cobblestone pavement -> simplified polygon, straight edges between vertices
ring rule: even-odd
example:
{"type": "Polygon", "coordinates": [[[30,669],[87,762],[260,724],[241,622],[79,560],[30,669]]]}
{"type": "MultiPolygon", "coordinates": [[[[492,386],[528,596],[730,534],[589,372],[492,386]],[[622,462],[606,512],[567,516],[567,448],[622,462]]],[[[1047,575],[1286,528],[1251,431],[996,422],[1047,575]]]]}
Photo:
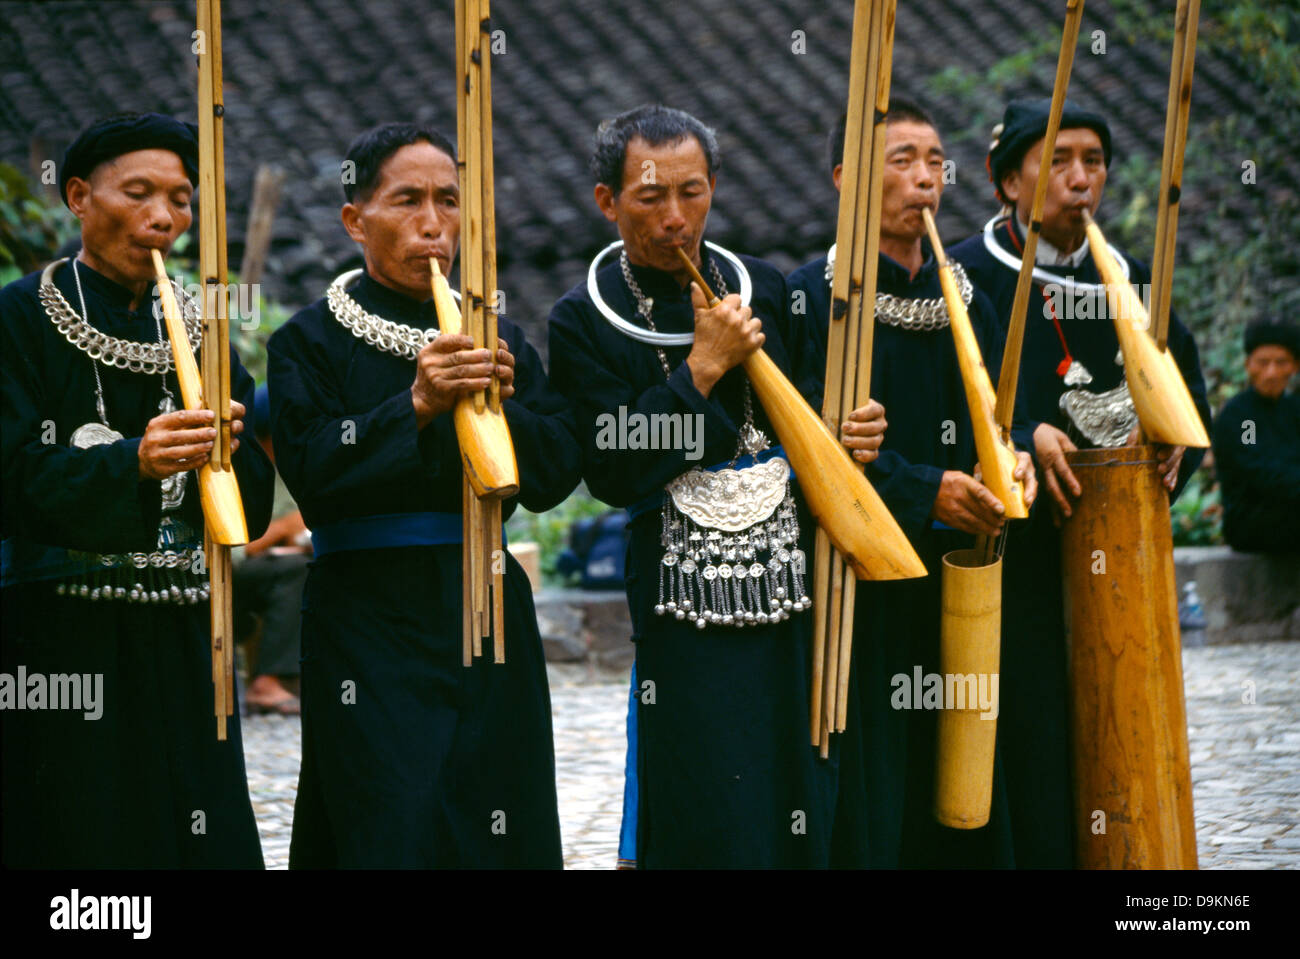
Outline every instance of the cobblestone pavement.
{"type": "MultiPolygon", "coordinates": [[[[1201,868],[1300,868],[1300,665],[1300,642],[1188,648],[1183,652],[1199,855],[1201,868]]],[[[622,674],[590,671],[582,665],[550,664],[550,674],[564,858],[567,868],[606,869],[615,865],[621,816],[627,681],[622,674]]],[[[286,868],[300,753],[300,724],[296,718],[258,717],[243,720],[250,791],[268,868],[286,868]]]]}

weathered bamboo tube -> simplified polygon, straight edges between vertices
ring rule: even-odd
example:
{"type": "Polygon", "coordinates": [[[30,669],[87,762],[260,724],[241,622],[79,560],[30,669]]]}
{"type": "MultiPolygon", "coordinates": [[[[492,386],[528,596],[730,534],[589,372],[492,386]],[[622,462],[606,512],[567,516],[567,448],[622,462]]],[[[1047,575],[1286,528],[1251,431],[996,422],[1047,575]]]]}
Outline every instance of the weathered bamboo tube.
{"type": "MultiPolygon", "coordinates": [[[[480,18],[477,34],[480,54],[479,69],[480,74],[479,95],[481,126],[481,209],[482,231],[484,315],[484,344],[495,359],[498,343],[498,329],[497,318],[500,307],[497,298],[496,238],[494,196],[494,158],[491,101],[491,65],[490,0],[480,0],[480,18]]],[[[500,382],[494,371],[488,395],[488,402],[494,411],[500,410],[500,382]]]]}
{"type": "Polygon", "coordinates": [[[813,611],[814,621],[812,647],[812,676],[810,694],[810,713],[809,717],[811,746],[821,745],[822,716],[821,709],[829,618],[828,607],[829,603],[831,550],[829,540],[820,525],[816,531],[815,540],[813,592],[814,602],[813,611]]]}
{"type": "Polygon", "coordinates": [[[1147,331],[1150,327],[1150,319],[1135,291],[1117,264],[1099,227],[1085,211],[1084,215],[1091,252],[1105,287],[1108,307],[1123,355],[1125,376],[1144,435],[1156,443],[1207,449],[1211,443],[1175,360],[1167,349],[1159,349],[1147,331]]]}
{"type": "Polygon", "coordinates": [[[940,671],[947,689],[954,689],[954,702],[945,701],[937,719],[936,786],[934,813],[940,824],[957,829],[976,829],[988,823],[991,805],[998,708],[1002,596],[1002,558],[987,563],[978,548],[952,551],[943,557],[940,671]],[[981,704],[981,693],[988,699],[981,704]]]}
{"type": "Polygon", "coordinates": [[[1155,253],[1152,266],[1152,306],[1153,334],[1157,347],[1162,350],[1166,346],[1171,310],[1172,283],[1184,157],[1187,136],[1200,0],[1179,0],[1177,7],[1162,165],[1161,184],[1157,211],[1155,253]]]}
{"type": "Polygon", "coordinates": [[[471,514],[469,503],[475,494],[468,477],[464,476],[462,484],[462,662],[464,667],[471,667],[473,659],[473,649],[472,636],[474,625],[472,584],[474,573],[469,545],[476,532],[471,525],[471,514]]]}
{"type": "MultiPolygon", "coordinates": [[[[1030,290],[1049,177],[1040,175],[1037,179],[1019,275],[1010,316],[996,396],[995,419],[1004,436],[1008,439],[1013,416],[1030,290]]],[[[1067,10],[1048,120],[1040,156],[1047,161],[1049,171],[1065,101],[1085,0],[1068,0],[1067,10]]]]}
{"type": "Polygon", "coordinates": [[[1168,497],[1158,473],[1155,449],[1143,446],[1069,452],[1066,459],[1084,490],[1063,528],[1062,543],[1066,633],[1069,652],[1077,849],[1079,864],[1085,868],[1198,868],[1168,497]]]}

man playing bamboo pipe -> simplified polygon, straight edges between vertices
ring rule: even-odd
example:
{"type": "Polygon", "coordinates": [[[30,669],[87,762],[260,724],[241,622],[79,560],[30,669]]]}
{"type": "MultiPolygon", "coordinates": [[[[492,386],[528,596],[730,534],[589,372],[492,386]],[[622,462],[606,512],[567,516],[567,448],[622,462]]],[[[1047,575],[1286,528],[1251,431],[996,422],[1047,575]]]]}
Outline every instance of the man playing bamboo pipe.
{"type": "MultiPolygon", "coordinates": [[[[81,252],[0,290],[0,388],[3,394],[3,512],[2,669],[4,865],[11,867],[72,868],[164,867],[261,868],[261,850],[246,783],[238,716],[230,717],[226,741],[216,740],[202,515],[195,471],[207,461],[215,437],[212,412],[179,410],[180,390],[154,298],[153,249],[166,253],[190,225],[199,150],[194,126],[159,114],[121,114],[90,125],[69,148],[60,169],[60,193],[81,224],[81,252]]],[[[269,522],[273,469],[258,443],[238,441],[255,384],[231,352],[233,458],[249,533],[257,537],[269,522]]],[[[197,304],[186,303],[186,322],[193,346],[201,336],[197,304]]]]}
{"type": "Polygon", "coordinates": [[[465,335],[435,335],[439,320],[431,297],[430,256],[449,274],[462,230],[455,149],[442,134],[409,124],[385,124],[356,138],[345,161],[343,226],[363,250],[365,268],[339,277],[321,300],[298,313],[270,340],[268,365],[273,437],[279,468],[312,533],[316,559],[306,581],[302,627],[303,762],[293,824],[290,867],[561,867],[549,693],[528,577],[512,557],[504,556],[506,662],[462,666],[462,461],[451,412],[458,398],[486,387],[495,367],[519,469],[520,493],[505,504],[543,512],[562,501],[578,483],[580,457],[567,404],[548,384],[539,356],[515,326],[502,318],[497,360],[465,335]]]}
{"type": "MultiPolygon", "coordinates": [[[[720,161],[714,133],[692,116],[660,106],[642,106],[600,124],[591,161],[597,205],[619,231],[624,252],[607,249],[584,282],[556,303],[548,323],[553,381],[576,407],[584,455],[583,474],[594,496],[631,512],[627,589],[637,653],[634,763],[639,775],[636,857],[642,867],[810,867],[863,862],[835,822],[838,756],[823,764],[808,743],[810,601],[806,599],[803,554],[811,550],[813,525],[772,455],[775,431],[738,366],[762,346],[814,406],[820,402],[821,377],[805,322],[789,313],[784,279],[771,265],[701,245],[720,161]],[[716,505],[735,507],[742,519],[723,528],[708,516],[708,476],[737,481],[716,505]],[[658,421],[678,430],[664,442],[645,443],[604,426],[658,421]],[[685,272],[676,249],[687,250],[723,302],[711,308],[685,272]],[[705,472],[713,463],[736,472],[705,472]]],[[[863,463],[872,459],[884,425],[882,407],[873,403],[845,427],[843,441],[863,463]]]]}
{"type": "MultiPolygon", "coordinates": [[[[1111,158],[1111,135],[1105,119],[1066,100],[1052,160],[1020,368],[1016,413],[1032,432],[1034,454],[1049,496],[1024,526],[1013,529],[1007,548],[1003,595],[1017,599],[1004,605],[1002,680],[1003,700],[999,736],[1018,865],[1068,868],[1073,862],[1073,830],[1089,826],[1072,820],[1067,729],[1068,698],[1059,527],[1071,515],[1071,502],[1082,490],[1063,455],[1078,445],[1104,447],[1137,443],[1137,419],[1125,383],[1118,341],[1085,234],[1083,211],[1096,215],[1111,158]]],[[[1025,234],[1040,168],[1050,100],[1014,100],[1007,108],[988,156],[989,174],[1005,210],[979,233],[954,246],[952,254],[991,298],[1004,331],[1009,323],[1025,234]]],[[[1185,325],[1171,315],[1168,345],[1205,423],[1210,415],[1196,347],[1185,325]]],[[[1205,451],[1163,447],[1157,450],[1164,482],[1175,496],[1198,465],[1205,451]]],[[[1151,281],[1147,267],[1128,255],[1114,252],[1140,291],[1151,281]]]]}
{"type": "MultiPolygon", "coordinates": [[[[918,663],[923,673],[938,672],[942,554],[971,545],[971,534],[997,535],[1005,523],[1003,505],[970,473],[976,462],[973,432],[947,312],[921,210],[937,210],[943,187],[944,150],[931,117],[916,104],[893,97],[887,116],[871,388],[890,413],[890,431],[867,474],[931,572],[924,580],[859,583],[855,617],[854,670],[859,672],[859,719],[848,721],[842,750],[859,750],[868,768],[867,810],[872,866],[1010,865],[1009,842],[1000,826],[1004,811],[995,797],[991,826],[970,832],[941,828],[932,819],[935,713],[899,708],[897,676],[911,678],[918,663]]],[[[792,295],[807,309],[817,339],[819,364],[825,366],[834,247],[828,254],[798,269],[789,279],[792,295]]],[[[957,277],[986,364],[995,378],[1003,344],[991,303],[958,272],[957,277]]],[[[837,190],[843,174],[845,123],[842,118],[829,137],[829,161],[837,190]]],[[[1036,487],[1029,454],[1021,451],[1016,475],[1025,483],[1027,500],[1032,501],[1036,487]]]]}

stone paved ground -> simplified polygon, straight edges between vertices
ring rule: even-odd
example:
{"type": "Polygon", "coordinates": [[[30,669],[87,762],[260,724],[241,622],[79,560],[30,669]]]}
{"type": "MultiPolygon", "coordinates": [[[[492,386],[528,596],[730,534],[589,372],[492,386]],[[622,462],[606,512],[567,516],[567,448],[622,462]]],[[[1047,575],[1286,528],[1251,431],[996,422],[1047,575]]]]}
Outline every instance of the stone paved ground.
{"type": "MultiPolygon", "coordinates": [[[[1202,868],[1300,868],[1300,675],[1300,642],[1188,648],[1183,653],[1200,864],[1202,868]]],[[[550,665],[558,787],[565,863],[568,868],[602,869],[614,867],[621,814],[627,679],[615,673],[589,671],[583,665],[550,665]]],[[[285,868],[299,763],[300,727],[296,719],[261,717],[243,720],[250,789],[268,868],[285,868]]]]}

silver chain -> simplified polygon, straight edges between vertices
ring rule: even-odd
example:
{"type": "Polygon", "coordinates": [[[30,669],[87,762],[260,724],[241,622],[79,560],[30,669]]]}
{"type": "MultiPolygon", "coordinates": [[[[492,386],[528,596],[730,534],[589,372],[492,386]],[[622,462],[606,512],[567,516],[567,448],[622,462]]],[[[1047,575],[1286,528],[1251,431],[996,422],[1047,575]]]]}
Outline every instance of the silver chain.
{"type": "Polygon", "coordinates": [[[423,329],[387,320],[366,311],[346,292],[346,285],[363,271],[359,269],[342,274],[336,278],[327,290],[326,296],[329,307],[336,319],[356,337],[379,350],[408,359],[415,359],[424,346],[434,341],[441,333],[436,329],[423,329]]]}
{"type": "MultiPolygon", "coordinates": [[[[937,298],[905,298],[877,291],[875,317],[879,322],[909,330],[930,331],[947,328],[950,323],[945,300],[941,296],[937,298]]],[[[963,301],[969,307],[973,294],[973,287],[963,267],[954,260],[948,260],[963,301]]],[[[832,247],[828,253],[825,275],[827,282],[832,282],[836,248],[832,247]]]]}
{"type": "MultiPolygon", "coordinates": [[[[769,442],[765,434],[754,426],[751,388],[747,376],[744,380],[743,400],[744,404],[744,420],[738,432],[738,444],[730,464],[733,469],[741,456],[754,454],[768,447],[769,442]]],[[[652,318],[653,299],[645,296],[630,270],[630,263],[625,250],[620,254],[620,266],[623,277],[637,302],[637,312],[652,332],[658,332],[652,318]]],[[[709,266],[715,295],[720,299],[728,295],[727,286],[716,261],[710,257],[709,266]]],[[[671,377],[671,370],[663,347],[656,345],[656,351],[666,377],[671,377]]]]}
{"type": "MultiPolygon", "coordinates": [[[[637,302],[637,312],[651,332],[658,332],[652,317],[653,299],[645,296],[631,272],[629,259],[625,249],[620,253],[620,267],[624,279],[637,302]]],[[[715,260],[710,258],[710,271],[714,286],[715,294],[720,298],[725,297],[728,293],[726,284],[715,260]]],[[[671,376],[671,370],[663,347],[656,346],[656,351],[666,377],[671,376]]],[[[745,397],[748,401],[748,392],[745,397]]]]}
{"type": "MultiPolygon", "coordinates": [[[[47,315],[67,341],[95,361],[97,378],[99,364],[136,373],[165,374],[173,369],[175,363],[168,343],[143,343],[107,335],[89,323],[87,316],[79,316],[53,282],[53,272],[66,258],[51,263],[42,274],[39,292],[39,298],[47,315]]],[[[197,351],[202,343],[202,320],[198,303],[180,290],[180,299],[183,304],[184,320],[191,349],[197,351]]],[[[80,290],[79,277],[74,263],[73,270],[80,290]]],[[[83,296],[82,303],[83,315],[85,310],[83,296]]]]}

